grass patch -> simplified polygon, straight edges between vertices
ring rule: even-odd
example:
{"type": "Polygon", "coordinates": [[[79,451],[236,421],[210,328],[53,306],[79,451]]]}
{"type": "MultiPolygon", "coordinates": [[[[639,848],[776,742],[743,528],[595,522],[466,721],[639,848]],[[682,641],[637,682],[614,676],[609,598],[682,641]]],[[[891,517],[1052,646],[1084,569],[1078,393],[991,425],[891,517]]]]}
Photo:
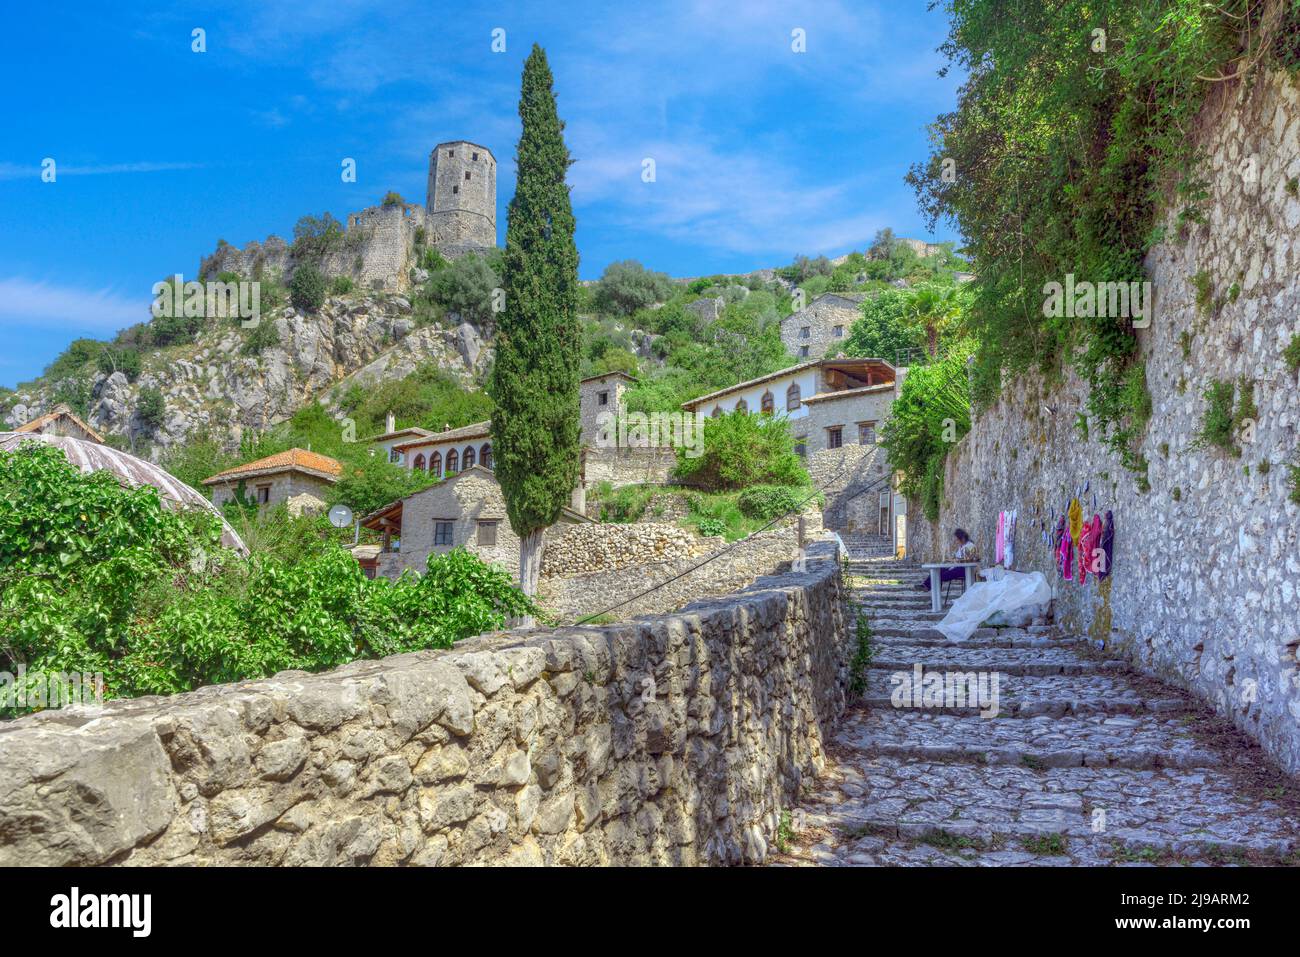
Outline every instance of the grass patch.
{"type": "Polygon", "coordinates": [[[871,631],[865,607],[858,604],[856,608],[856,645],[854,654],[850,662],[849,690],[852,695],[859,696],[865,692],[867,683],[867,673],[873,657],[874,651],[871,641],[871,631]]]}
{"type": "Polygon", "coordinates": [[[1053,833],[1022,839],[1022,846],[1027,852],[1040,856],[1057,856],[1064,855],[1067,850],[1067,840],[1065,836],[1059,833],[1053,833]]]}

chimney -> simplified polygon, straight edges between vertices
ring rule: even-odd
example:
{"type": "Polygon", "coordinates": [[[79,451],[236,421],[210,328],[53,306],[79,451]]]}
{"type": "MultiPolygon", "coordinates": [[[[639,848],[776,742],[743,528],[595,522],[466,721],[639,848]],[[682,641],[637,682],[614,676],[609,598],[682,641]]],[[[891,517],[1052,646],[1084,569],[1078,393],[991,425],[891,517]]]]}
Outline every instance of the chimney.
{"type": "Polygon", "coordinates": [[[385,432],[390,433],[395,431],[395,414],[390,411],[386,414],[385,425],[385,432]]]}

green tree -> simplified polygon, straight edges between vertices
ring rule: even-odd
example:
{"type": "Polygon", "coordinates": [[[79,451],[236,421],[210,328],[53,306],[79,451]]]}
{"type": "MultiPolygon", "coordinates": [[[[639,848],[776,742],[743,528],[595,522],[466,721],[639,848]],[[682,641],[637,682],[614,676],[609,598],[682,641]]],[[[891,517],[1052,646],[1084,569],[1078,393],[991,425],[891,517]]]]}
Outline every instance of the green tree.
{"type": "Polygon", "coordinates": [[[732,491],[756,485],[785,486],[804,486],[809,484],[809,478],[797,453],[788,423],[784,418],[744,412],[733,412],[722,416],[706,418],[704,422],[702,455],[689,457],[684,449],[679,449],[675,477],[689,485],[709,491],[732,491]]]}
{"type": "Polygon", "coordinates": [[[638,310],[666,300],[673,292],[673,285],[668,274],[648,270],[637,260],[625,260],[612,263],[606,268],[594,291],[593,304],[602,313],[625,316],[629,316],[638,310]]]}
{"type": "Polygon", "coordinates": [[[136,407],[136,415],[148,428],[150,432],[156,432],[163,424],[166,412],[165,400],[160,390],[154,386],[144,386],[139,390],[136,407]]]}
{"type": "Polygon", "coordinates": [[[492,424],[496,469],[512,528],[520,539],[520,582],[525,595],[535,595],[544,531],[557,520],[577,481],[580,449],[579,370],[581,358],[581,325],[577,314],[578,258],[574,237],[574,218],[565,174],[571,160],[563,138],[564,125],[557,113],[552,75],[543,49],[535,44],[524,66],[519,107],[522,130],[516,153],[517,188],[509,206],[504,266],[505,309],[499,316],[496,356],[488,389],[495,403],[492,424]]]}
{"type": "Polygon", "coordinates": [[[110,347],[103,348],[99,355],[97,361],[98,370],[107,376],[119,371],[123,373],[130,382],[134,382],[141,372],[141,358],[138,350],[131,347],[110,347]]]}
{"type": "Polygon", "coordinates": [[[290,283],[291,298],[294,306],[308,312],[316,312],[325,301],[327,290],[326,279],[313,263],[306,262],[296,268],[290,283]]]}
{"type": "Polygon", "coordinates": [[[458,313],[461,318],[481,327],[490,323],[494,319],[493,302],[493,290],[500,286],[501,257],[499,252],[493,251],[485,255],[469,254],[435,268],[428,284],[429,296],[448,312],[458,313]]]}

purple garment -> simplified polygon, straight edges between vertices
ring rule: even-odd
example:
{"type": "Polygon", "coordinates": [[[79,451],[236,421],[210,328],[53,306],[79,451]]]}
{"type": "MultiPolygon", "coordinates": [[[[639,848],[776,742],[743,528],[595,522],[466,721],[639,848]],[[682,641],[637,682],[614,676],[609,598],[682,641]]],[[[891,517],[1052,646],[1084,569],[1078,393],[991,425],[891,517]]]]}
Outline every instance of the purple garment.
{"type": "Polygon", "coordinates": [[[1100,546],[1105,555],[1105,565],[1103,570],[1097,573],[1099,579],[1105,579],[1110,575],[1113,559],[1114,523],[1112,511],[1107,510],[1100,541],[1100,546]]]}

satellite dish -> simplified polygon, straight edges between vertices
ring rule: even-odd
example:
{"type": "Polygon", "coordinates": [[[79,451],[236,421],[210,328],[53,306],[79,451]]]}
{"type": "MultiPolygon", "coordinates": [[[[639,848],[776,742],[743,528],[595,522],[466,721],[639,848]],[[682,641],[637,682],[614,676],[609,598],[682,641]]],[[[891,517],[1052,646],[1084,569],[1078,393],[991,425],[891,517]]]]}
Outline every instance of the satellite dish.
{"type": "Polygon", "coordinates": [[[330,509],[328,513],[328,518],[332,525],[339,528],[344,528],[350,526],[353,522],[353,512],[349,507],[343,504],[337,504],[330,509]]]}

